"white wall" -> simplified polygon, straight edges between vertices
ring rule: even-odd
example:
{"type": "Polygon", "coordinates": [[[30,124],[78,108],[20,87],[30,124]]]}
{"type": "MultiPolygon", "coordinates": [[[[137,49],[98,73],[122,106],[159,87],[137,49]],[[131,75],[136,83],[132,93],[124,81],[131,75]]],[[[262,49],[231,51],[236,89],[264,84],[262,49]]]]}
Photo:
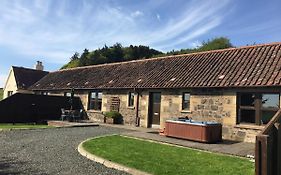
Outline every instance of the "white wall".
{"type": "Polygon", "coordinates": [[[8,91],[13,91],[13,94],[17,92],[18,89],[17,86],[13,70],[12,68],[10,71],[4,87],[3,99],[8,97],[8,91]]]}

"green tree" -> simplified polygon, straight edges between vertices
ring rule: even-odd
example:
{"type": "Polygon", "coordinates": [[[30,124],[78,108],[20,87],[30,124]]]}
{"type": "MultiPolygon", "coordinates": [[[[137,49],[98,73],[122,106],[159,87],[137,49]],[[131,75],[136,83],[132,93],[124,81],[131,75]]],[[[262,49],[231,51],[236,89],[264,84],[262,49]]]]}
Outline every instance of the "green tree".
{"type": "Polygon", "coordinates": [[[80,60],[79,65],[80,66],[85,66],[90,65],[90,63],[89,54],[90,54],[88,49],[85,48],[79,60],[80,60]]]}
{"type": "Polygon", "coordinates": [[[224,37],[219,37],[211,40],[206,41],[202,42],[202,46],[195,48],[189,48],[178,50],[173,50],[167,53],[163,53],[157,50],[153,49],[148,46],[141,46],[143,45],[135,46],[131,45],[128,47],[124,47],[119,43],[114,44],[114,45],[109,47],[105,44],[101,49],[99,48],[91,52],[87,49],[85,49],[79,58],[79,53],[75,52],[73,56],[70,58],[70,62],[63,66],[62,69],[76,67],[81,66],[101,64],[108,63],[125,61],[143,59],[154,57],[172,55],[192,53],[197,52],[213,50],[222,49],[228,48],[233,46],[228,38],[224,37]]]}
{"type": "Polygon", "coordinates": [[[79,54],[80,53],[76,52],[73,54],[74,55],[70,57],[70,61],[77,60],[79,59],[79,54]]]}
{"type": "Polygon", "coordinates": [[[124,61],[124,53],[122,45],[119,43],[114,44],[110,49],[111,51],[111,56],[110,60],[111,59],[110,61],[113,62],[119,62],[124,61]]]}
{"type": "Polygon", "coordinates": [[[205,51],[212,50],[223,49],[233,47],[233,46],[228,38],[224,37],[218,37],[220,38],[216,38],[212,40],[208,40],[207,42],[203,42],[201,47],[198,48],[199,51],[205,51]]]}
{"type": "Polygon", "coordinates": [[[191,48],[184,49],[178,50],[180,51],[175,51],[173,50],[169,52],[166,52],[168,53],[163,55],[172,55],[185,54],[197,52],[213,50],[222,49],[233,47],[233,46],[228,38],[224,37],[219,37],[211,40],[206,41],[208,42],[203,41],[201,46],[197,48],[189,49],[191,48]]]}

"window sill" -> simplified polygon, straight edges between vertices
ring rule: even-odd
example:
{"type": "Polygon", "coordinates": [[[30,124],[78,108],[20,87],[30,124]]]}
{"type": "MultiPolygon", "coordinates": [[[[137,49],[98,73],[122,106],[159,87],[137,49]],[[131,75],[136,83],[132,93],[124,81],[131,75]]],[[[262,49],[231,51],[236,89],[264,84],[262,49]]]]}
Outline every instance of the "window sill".
{"type": "Polygon", "coordinates": [[[182,110],[181,113],[191,113],[191,111],[189,110],[182,110]]]}
{"type": "Polygon", "coordinates": [[[135,107],[133,106],[127,106],[128,109],[135,109],[135,107]]]}
{"type": "Polygon", "coordinates": [[[250,124],[238,124],[233,127],[235,128],[246,129],[261,130],[264,128],[264,125],[260,125],[250,124]]]}
{"type": "Polygon", "coordinates": [[[87,112],[94,113],[98,113],[102,114],[104,112],[97,110],[87,110],[87,112]]]}

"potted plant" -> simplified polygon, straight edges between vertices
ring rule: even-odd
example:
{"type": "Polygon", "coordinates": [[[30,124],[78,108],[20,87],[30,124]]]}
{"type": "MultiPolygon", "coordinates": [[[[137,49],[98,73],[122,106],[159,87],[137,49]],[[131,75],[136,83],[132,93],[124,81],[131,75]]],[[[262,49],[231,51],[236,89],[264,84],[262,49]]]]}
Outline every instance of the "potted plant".
{"type": "Polygon", "coordinates": [[[115,111],[109,111],[111,112],[106,112],[104,113],[105,119],[105,123],[112,124],[122,124],[123,122],[123,117],[119,112],[115,111]]]}

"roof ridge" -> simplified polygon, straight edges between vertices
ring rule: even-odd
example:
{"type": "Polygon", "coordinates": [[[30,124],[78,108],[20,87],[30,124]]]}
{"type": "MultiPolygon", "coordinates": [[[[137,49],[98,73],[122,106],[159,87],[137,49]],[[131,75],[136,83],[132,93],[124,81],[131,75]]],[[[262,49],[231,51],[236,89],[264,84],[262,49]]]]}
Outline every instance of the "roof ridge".
{"type": "Polygon", "coordinates": [[[136,62],[141,62],[153,60],[164,59],[172,58],[177,57],[181,57],[191,55],[196,55],[208,53],[213,53],[222,52],[230,50],[238,50],[248,48],[252,48],[264,46],[279,45],[281,44],[281,40],[280,42],[275,42],[259,44],[250,45],[244,46],[227,48],[223,49],[219,49],[213,50],[196,52],[183,54],[173,55],[163,56],[151,58],[135,60],[126,61],[122,62],[107,63],[101,64],[93,65],[78,67],[63,69],[51,72],[50,73],[60,72],[72,70],[82,69],[86,69],[96,67],[108,66],[113,65],[124,64],[136,62]]]}
{"type": "Polygon", "coordinates": [[[40,70],[35,69],[31,68],[28,68],[20,66],[10,66],[13,68],[23,69],[35,71],[48,72],[50,71],[40,70]]]}

